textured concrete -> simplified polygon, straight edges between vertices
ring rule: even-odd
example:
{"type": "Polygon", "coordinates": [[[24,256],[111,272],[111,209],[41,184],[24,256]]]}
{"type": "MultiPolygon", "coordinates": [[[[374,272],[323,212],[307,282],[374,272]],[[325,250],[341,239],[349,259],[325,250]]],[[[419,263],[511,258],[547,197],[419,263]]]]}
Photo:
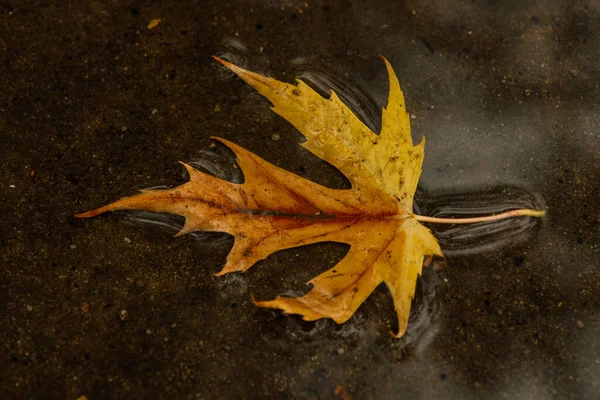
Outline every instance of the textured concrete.
{"type": "Polygon", "coordinates": [[[5,1],[0,1],[0,221],[0,397],[43,399],[182,398],[302,398],[595,398],[600,390],[600,229],[600,73],[600,3],[596,1],[271,1],[72,1],[5,1]],[[271,111],[267,102],[209,58],[216,53],[250,68],[289,81],[299,74],[323,89],[328,77],[367,123],[377,128],[387,89],[385,69],[378,55],[386,55],[396,70],[406,95],[415,139],[428,136],[418,205],[427,210],[519,203],[543,205],[550,213],[544,221],[512,222],[498,232],[436,230],[448,254],[444,271],[427,270],[419,284],[408,336],[397,341],[387,333],[395,324],[391,300],[385,288],[379,288],[348,323],[339,327],[330,321],[310,323],[252,306],[250,292],[261,298],[306,290],[304,283],[343,256],[347,248],[340,244],[324,244],[277,253],[245,273],[215,278],[233,241],[219,234],[171,238],[172,228],[142,224],[121,213],[80,222],[70,216],[148,187],[183,183],[186,179],[178,160],[206,160],[211,135],[226,137],[286,169],[332,187],[348,185],[341,174],[297,145],[300,134],[271,111]],[[164,20],[151,31],[145,26],[156,17],[164,20]]]}

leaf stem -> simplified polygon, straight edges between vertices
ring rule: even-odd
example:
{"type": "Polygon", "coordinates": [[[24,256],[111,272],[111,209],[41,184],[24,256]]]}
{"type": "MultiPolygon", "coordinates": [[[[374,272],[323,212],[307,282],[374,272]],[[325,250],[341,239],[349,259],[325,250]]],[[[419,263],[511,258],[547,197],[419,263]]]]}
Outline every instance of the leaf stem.
{"type": "Polygon", "coordinates": [[[542,210],[526,209],[515,209],[517,210],[512,210],[499,214],[487,216],[466,218],[441,218],[417,215],[414,215],[415,219],[422,222],[445,224],[466,224],[501,220],[509,218],[522,216],[543,217],[546,212],[542,210]]]}

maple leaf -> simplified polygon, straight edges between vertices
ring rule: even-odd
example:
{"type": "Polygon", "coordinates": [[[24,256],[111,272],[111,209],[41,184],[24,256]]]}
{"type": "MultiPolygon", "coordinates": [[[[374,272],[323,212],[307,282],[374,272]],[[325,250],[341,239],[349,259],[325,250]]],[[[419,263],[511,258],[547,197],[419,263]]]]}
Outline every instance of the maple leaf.
{"type": "MultiPolygon", "coordinates": [[[[352,184],[349,190],[330,189],[283,170],[225,139],[215,138],[233,151],[245,177],[244,184],[235,184],[199,171],[182,162],[190,176],[190,181],[173,189],[146,191],[92,211],[75,215],[81,218],[93,217],[104,212],[129,209],[172,213],[185,217],[185,224],[177,236],[200,230],[224,232],[234,236],[235,240],[224,267],[217,275],[246,270],[259,261],[280,250],[321,242],[341,242],[351,245],[348,254],[337,264],[308,282],[313,288],[305,295],[297,298],[280,296],[270,301],[253,301],[260,307],[279,309],[291,314],[299,314],[308,321],[329,317],[339,324],[347,321],[378,285],[384,282],[390,290],[398,320],[398,331],[394,336],[401,337],[406,331],[417,279],[422,270],[424,259],[443,255],[436,239],[419,221],[443,222],[443,219],[414,215],[412,211],[413,196],[419,179],[424,153],[424,139],[415,147],[412,142],[409,119],[398,80],[389,62],[384,59],[389,77],[388,105],[383,110],[381,131],[378,135],[368,129],[332,91],[329,98],[324,98],[299,79],[292,85],[248,71],[215,57],[221,63],[253,87],[273,104],[272,110],[291,123],[306,139],[302,146],[341,171],[352,184]]],[[[518,215],[540,215],[536,210],[514,210],[505,214],[468,220],[474,222],[518,215]]]]}

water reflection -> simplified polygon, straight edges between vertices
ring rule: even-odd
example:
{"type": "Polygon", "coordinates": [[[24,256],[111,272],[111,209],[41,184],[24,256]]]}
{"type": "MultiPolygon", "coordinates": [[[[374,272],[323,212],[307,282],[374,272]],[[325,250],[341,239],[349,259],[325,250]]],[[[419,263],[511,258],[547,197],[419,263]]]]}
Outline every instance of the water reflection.
{"type": "Polygon", "coordinates": [[[381,124],[381,111],[375,100],[360,86],[341,78],[341,74],[331,71],[320,65],[318,66],[310,64],[307,60],[303,58],[292,60],[292,64],[296,69],[295,74],[297,78],[302,80],[324,97],[329,97],[332,90],[336,93],[339,98],[346,104],[365,125],[374,132],[379,132],[381,124]]]}
{"type": "Polygon", "coordinates": [[[198,157],[186,163],[203,172],[205,172],[227,181],[239,184],[244,182],[244,178],[243,173],[237,164],[234,153],[228,148],[220,142],[215,142],[211,149],[212,150],[202,150],[198,152],[198,157]]]}
{"type": "MultiPolygon", "coordinates": [[[[431,268],[424,268],[422,277],[418,280],[407,332],[400,340],[393,339],[388,329],[397,330],[396,316],[389,292],[384,284],[377,289],[347,322],[338,326],[333,320],[325,319],[309,322],[304,321],[296,315],[286,315],[276,311],[264,311],[270,313],[272,318],[261,333],[264,344],[270,348],[285,349],[296,344],[311,347],[318,347],[332,339],[336,342],[343,343],[343,347],[335,349],[336,356],[343,356],[367,349],[370,354],[381,362],[400,359],[421,354],[433,341],[441,330],[440,315],[442,300],[446,287],[443,273],[436,272],[431,268]],[[379,319],[385,320],[380,325],[374,322],[379,319]]],[[[302,293],[288,291],[283,295],[295,297],[302,295],[302,293]]]]}
{"type": "MultiPolygon", "coordinates": [[[[227,37],[222,42],[223,50],[220,51],[215,55],[222,59],[230,62],[242,68],[247,68],[249,54],[247,46],[239,39],[235,37],[227,37]]],[[[228,69],[219,67],[218,69],[220,78],[225,79],[233,78],[236,75],[228,69]]]]}
{"type": "MultiPolygon", "coordinates": [[[[526,208],[541,209],[545,208],[540,197],[523,189],[510,186],[500,186],[502,187],[487,188],[467,193],[427,193],[421,190],[416,191],[414,209],[416,213],[429,216],[458,218],[482,216],[496,214],[513,209],[526,208]]],[[[544,219],[529,217],[521,217],[495,221],[464,225],[451,225],[427,224],[438,240],[445,255],[473,254],[498,248],[512,242],[519,242],[527,239],[534,230],[535,226],[540,226],[544,219]]]]}
{"type": "Polygon", "coordinates": [[[178,215],[163,213],[155,213],[137,210],[128,210],[122,212],[126,214],[126,219],[134,223],[140,223],[146,225],[153,225],[162,228],[167,234],[175,235],[183,226],[184,222],[184,218],[178,215]]]}

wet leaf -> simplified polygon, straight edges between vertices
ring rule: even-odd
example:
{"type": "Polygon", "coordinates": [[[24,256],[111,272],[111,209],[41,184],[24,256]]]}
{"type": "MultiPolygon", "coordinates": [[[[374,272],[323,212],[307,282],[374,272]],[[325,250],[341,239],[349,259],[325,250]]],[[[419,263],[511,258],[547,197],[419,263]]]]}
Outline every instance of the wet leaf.
{"type": "Polygon", "coordinates": [[[234,184],[199,171],[185,164],[191,181],[172,189],[147,191],[77,216],[83,218],[92,217],[108,211],[131,209],[171,213],[186,217],[185,225],[177,236],[200,230],[226,232],[235,237],[235,242],[224,267],[217,275],[247,270],[257,262],[280,250],[326,241],[347,243],[351,246],[349,252],[339,263],[308,282],[313,288],[304,296],[296,298],[280,296],[268,301],[254,301],[258,306],[279,309],[291,314],[300,314],[306,321],[330,317],[338,323],[346,322],[377,286],[384,282],[390,288],[398,320],[398,338],[406,331],[417,278],[421,273],[425,257],[442,256],[439,245],[430,231],[418,222],[412,211],[413,196],[419,179],[424,152],[424,141],[414,147],[411,137],[409,120],[399,83],[389,63],[384,59],[389,75],[389,95],[387,107],[383,111],[381,131],[378,135],[367,128],[332,91],[330,98],[322,97],[299,79],[294,85],[285,83],[247,71],[218,58],[216,59],[252,86],[273,104],[273,110],[292,124],[306,137],[303,147],[340,170],[353,185],[350,190],[336,190],[324,187],[275,166],[244,149],[224,139],[214,138],[229,147],[235,154],[245,177],[245,183],[234,184]]]}

